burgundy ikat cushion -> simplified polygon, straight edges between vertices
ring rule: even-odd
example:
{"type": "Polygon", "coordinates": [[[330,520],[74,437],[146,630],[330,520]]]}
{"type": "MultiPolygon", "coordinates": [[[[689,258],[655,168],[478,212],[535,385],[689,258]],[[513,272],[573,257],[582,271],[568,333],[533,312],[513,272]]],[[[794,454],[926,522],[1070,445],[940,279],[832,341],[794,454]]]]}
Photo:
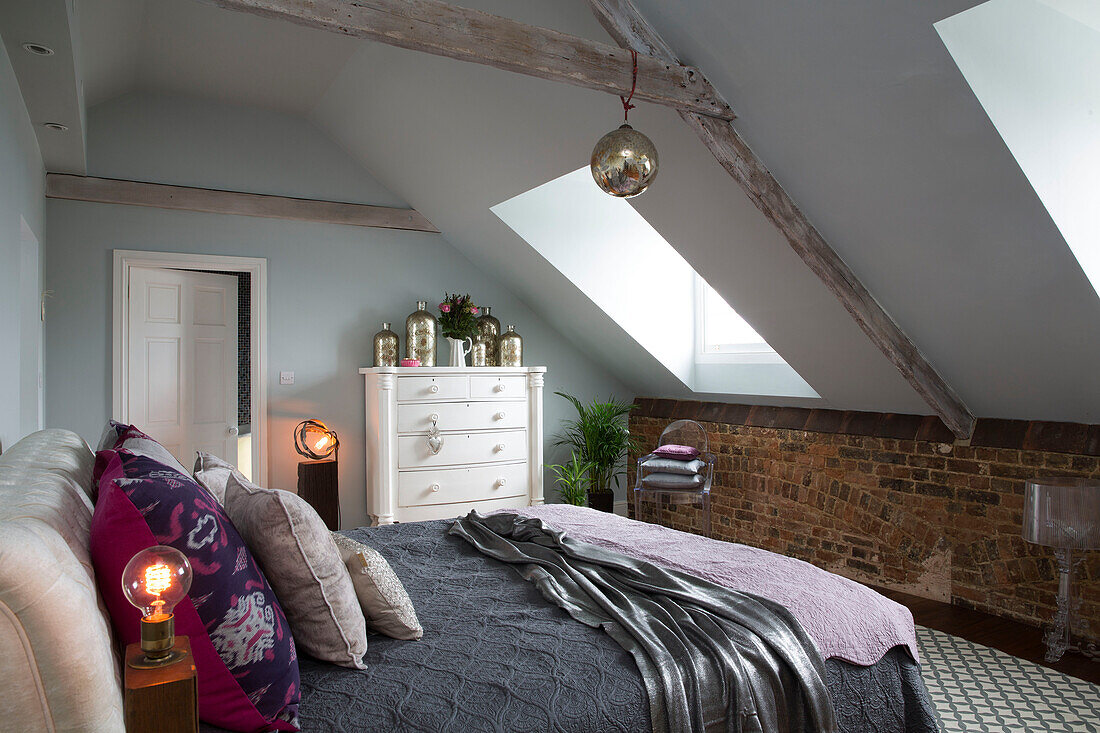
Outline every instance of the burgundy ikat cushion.
{"type": "Polygon", "coordinates": [[[189,636],[196,664],[200,719],[212,724],[236,731],[296,730],[300,690],[297,656],[290,628],[267,580],[219,503],[191,478],[148,457],[121,451],[102,451],[97,454],[99,493],[91,528],[91,551],[98,585],[109,610],[118,638],[124,643],[138,642],[140,613],[126,601],[121,588],[121,574],[128,560],[141,549],[158,544],[170,545],[187,555],[194,575],[188,598],[176,605],[176,634],[189,636]]]}

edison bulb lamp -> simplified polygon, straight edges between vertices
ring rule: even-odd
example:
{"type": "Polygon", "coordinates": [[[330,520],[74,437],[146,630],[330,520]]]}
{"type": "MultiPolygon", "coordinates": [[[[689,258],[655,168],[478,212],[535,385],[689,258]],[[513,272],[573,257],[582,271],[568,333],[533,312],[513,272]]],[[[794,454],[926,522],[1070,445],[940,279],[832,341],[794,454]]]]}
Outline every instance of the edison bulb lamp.
{"type": "Polygon", "coordinates": [[[141,611],[141,648],[145,656],[135,666],[153,667],[169,664],[180,658],[179,652],[174,652],[174,608],[188,593],[192,579],[192,569],[186,557],[181,552],[170,546],[158,545],[141,551],[132,558],[123,571],[122,580],[123,591],[128,601],[141,611]]]}
{"type": "Polygon", "coordinates": [[[340,444],[336,432],[330,429],[320,420],[311,419],[302,422],[295,428],[295,449],[301,455],[316,460],[322,460],[334,454],[340,444]]]}

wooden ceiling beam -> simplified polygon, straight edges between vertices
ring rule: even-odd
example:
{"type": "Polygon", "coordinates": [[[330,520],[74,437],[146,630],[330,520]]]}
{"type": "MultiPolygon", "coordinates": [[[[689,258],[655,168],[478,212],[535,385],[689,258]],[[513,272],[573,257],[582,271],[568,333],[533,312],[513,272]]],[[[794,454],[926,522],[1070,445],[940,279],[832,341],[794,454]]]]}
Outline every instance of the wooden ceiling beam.
{"type": "Polygon", "coordinates": [[[437,229],[417,210],[337,202],[169,185],[123,180],[50,173],[46,177],[46,197],[103,203],[141,206],[210,213],[235,215],[437,233],[437,229]]]}
{"type": "MultiPolygon", "coordinates": [[[[951,431],[961,439],[968,439],[973,432],[975,418],[966,406],[810,222],[762,162],[747,145],[730,122],[701,116],[682,108],[679,115],[692,128],[718,161],[766,217],[775,225],[806,264],[838,298],[861,328],[951,431]]],[[[674,52],[639,12],[631,0],[587,0],[600,23],[620,45],[674,64],[680,63],[674,52]]]]}
{"type": "MultiPolygon", "coordinates": [[[[618,95],[629,95],[631,88],[631,57],[624,49],[434,0],[203,0],[220,7],[410,49],[618,95]]],[[[734,119],[734,113],[697,69],[639,53],[636,99],[727,120],[734,119]]]]}

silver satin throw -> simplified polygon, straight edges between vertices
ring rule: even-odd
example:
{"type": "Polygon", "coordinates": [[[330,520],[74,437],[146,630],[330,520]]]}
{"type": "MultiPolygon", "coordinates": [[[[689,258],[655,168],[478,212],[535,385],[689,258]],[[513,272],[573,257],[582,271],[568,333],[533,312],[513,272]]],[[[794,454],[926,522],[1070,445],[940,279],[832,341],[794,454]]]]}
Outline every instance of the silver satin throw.
{"type": "Polygon", "coordinates": [[[484,517],[475,511],[456,521],[449,531],[489,557],[514,565],[523,577],[577,621],[603,630],[633,656],[647,689],[653,733],[819,733],[836,733],[837,723],[825,681],[824,662],[808,635],[785,607],[761,597],[718,586],[714,583],[576,540],[536,519],[505,512],[484,517]]]}

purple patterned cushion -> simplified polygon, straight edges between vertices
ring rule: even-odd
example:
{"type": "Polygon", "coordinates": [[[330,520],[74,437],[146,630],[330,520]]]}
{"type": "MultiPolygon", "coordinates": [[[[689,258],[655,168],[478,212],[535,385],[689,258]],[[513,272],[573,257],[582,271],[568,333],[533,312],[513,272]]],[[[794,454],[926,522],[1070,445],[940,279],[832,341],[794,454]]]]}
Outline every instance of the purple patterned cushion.
{"type": "Polygon", "coordinates": [[[128,560],[141,549],[158,544],[172,545],[187,556],[194,572],[189,597],[176,606],[176,634],[189,636],[196,665],[200,718],[209,723],[236,731],[297,730],[299,679],[296,651],[290,628],[271,588],[242,539],[216,500],[193,479],[148,457],[122,451],[102,451],[97,454],[97,472],[100,476],[99,493],[91,528],[91,552],[98,586],[110,612],[117,636],[124,643],[138,642],[140,612],[127,602],[121,590],[121,574],[128,560]]]}
{"type": "Polygon", "coordinates": [[[674,444],[666,444],[658,447],[652,454],[662,457],[686,460],[697,458],[700,454],[699,450],[693,447],[689,446],[674,444]]]}

